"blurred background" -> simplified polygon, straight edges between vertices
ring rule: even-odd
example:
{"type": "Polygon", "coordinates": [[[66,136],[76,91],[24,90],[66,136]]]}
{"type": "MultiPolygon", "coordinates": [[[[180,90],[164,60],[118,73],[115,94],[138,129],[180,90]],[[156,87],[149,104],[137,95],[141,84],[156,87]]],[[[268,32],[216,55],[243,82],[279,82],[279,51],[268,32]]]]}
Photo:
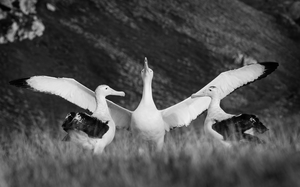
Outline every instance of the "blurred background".
{"type": "MultiPolygon", "coordinates": [[[[0,0],[0,68],[1,74],[0,85],[0,127],[3,132],[7,130],[26,131],[27,126],[45,124],[40,121],[46,121],[64,135],[60,126],[68,112],[83,110],[58,97],[13,87],[8,84],[10,80],[37,75],[73,78],[93,90],[100,84],[106,84],[117,90],[126,91],[126,97],[110,97],[111,100],[133,111],[140,101],[142,92],[142,83],[140,75],[143,65],[144,57],[148,58],[150,68],[154,69],[153,96],[158,108],[163,109],[183,100],[204,86],[221,72],[251,63],[267,61],[275,61],[280,64],[279,68],[266,78],[239,89],[222,101],[222,106],[227,112],[238,113],[256,113],[265,123],[274,116],[285,119],[292,119],[299,115],[300,57],[300,1],[286,0],[217,0],[213,1],[199,0],[180,1],[172,0],[161,1],[155,0],[132,0],[128,1],[100,0],[0,0]]],[[[266,126],[273,126],[267,122],[266,126]]]]}

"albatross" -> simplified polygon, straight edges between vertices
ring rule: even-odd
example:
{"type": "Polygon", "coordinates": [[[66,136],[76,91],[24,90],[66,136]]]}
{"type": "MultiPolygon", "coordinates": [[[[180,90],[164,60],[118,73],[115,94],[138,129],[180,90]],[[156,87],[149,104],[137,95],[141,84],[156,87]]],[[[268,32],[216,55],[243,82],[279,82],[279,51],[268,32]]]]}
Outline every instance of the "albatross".
{"type": "MultiPolygon", "coordinates": [[[[145,58],[143,70],[141,72],[141,77],[143,81],[143,89],[142,98],[137,108],[133,111],[128,110],[108,100],[107,103],[112,117],[118,129],[129,129],[136,135],[155,144],[158,151],[162,150],[164,143],[164,137],[165,133],[176,127],[188,126],[190,122],[207,109],[211,100],[209,97],[188,98],[174,105],[164,109],[158,110],[154,102],[152,95],[152,88],[153,70],[149,68],[147,58],[145,58]]],[[[28,78],[18,79],[18,85],[14,81],[10,82],[13,85],[27,88],[60,96],[69,101],[79,106],[92,112],[96,110],[96,101],[94,96],[94,92],[89,89],[75,80],[68,78],[57,78],[46,76],[34,76],[28,78]]],[[[256,80],[264,77],[274,71],[279,63],[273,62],[266,62],[249,65],[235,70],[226,71],[217,76],[214,80],[203,88],[204,89],[211,85],[212,83],[216,86],[220,86],[223,90],[223,95],[220,97],[224,97],[230,93],[235,89],[256,80]]]]}
{"type": "Polygon", "coordinates": [[[101,85],[96,88],[95,92],[96,104],[97,102],[96,108],[93,114],[91,115],[85,113],[79,112],[78,113],[72,112],[68,114],[62,126],[64,130],[68,133],[63,140],[66,141],[71,141],[84,147],[84,148],[92,150],[95,155],[101,155],[107,145],[111,143],[115,135],[116,126],[114,122],[111,117],[106,101],[105,97],[110,95],[121,96],[125,96],[125,93],[121,91],[116,91],[108,86],[106,85],[101,85]]]}
{"type": "Polygon", "coordinates": [[[212,99],[207,110],[207,115],[204,124],[204,131],[208,136],[218,140],[222,143],[227,146],[231,146],[234,141],[246,140],[246,141],[258,143],[262,143],[264,142],[254,135],[258,133],[262,134],[269,129],[263,125],[259,120],[258,117],[252,114],[243,114],[235,115],[226,113],[220,106],[220,98],[221,92],[219,88],[215,86],[211,86],[206,89],[191,96],[192,98],[203,97],[209,97],[212,99]]]}

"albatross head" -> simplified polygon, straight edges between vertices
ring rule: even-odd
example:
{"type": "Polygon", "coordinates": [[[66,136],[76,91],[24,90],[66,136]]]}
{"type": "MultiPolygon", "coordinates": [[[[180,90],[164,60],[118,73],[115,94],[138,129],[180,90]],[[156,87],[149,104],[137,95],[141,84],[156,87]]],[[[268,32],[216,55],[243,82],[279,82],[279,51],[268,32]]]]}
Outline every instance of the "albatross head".
{"type": "Polygon", "coordinates": [[[101,97],[105,97],[109,95],[124,96],[125,96],[125,93],[122,91],[116,91],[108,86],[106,85],[101,85],[97,87],[95,91],[96,97],[97,98],[101,97]]]}
{"type": "Polygon", "coordinates": [[[213,97],[217,96],[218,94],[218,88],[215,86],[211,86],[203,90],[201,90],[197,93],[196,93],[191,96],[192,98],[199,97],[203,97],[207,96],[212,98],[213,97]]]}
{"type": "Polygon", "coordinates": [[[141,76],[144,82],[147,81],[151,81],[153,77],[153,70],[148,67],[148,62],[146,56],[145,58],[144,67],[142,71],[141,72],[141,76]]]}

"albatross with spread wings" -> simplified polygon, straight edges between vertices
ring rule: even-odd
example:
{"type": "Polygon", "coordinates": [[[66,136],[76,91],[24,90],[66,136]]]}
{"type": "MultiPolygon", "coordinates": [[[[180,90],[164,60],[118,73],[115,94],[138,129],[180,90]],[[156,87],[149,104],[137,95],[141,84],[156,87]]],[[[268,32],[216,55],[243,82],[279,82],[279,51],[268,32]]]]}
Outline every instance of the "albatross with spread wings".
{"type": "MultiPolygon", "coordinates": [[[[153,71],[148,66],[147,58],[145,57],[144,68],[141,72],[141,76],[143,81],[143,92],[141,101],[137,108],[133,111],[128,110],[108,100],[107,103],[113,120],[118,128],[124,128],[132,130],[134,134],[138,135],[144,139],[155,143],[157,150],[161,150],[164,143],[164,136],[166,132],[176,127],[187,126],[199,115],[208,108],[211,100],[209,97],[201,97],[193,99],[190,97],[174,105],[162,110],[158,110],[153,100],[152,93],[152,87],[153,71]]],[[[46,76],[35,76],[19,80],[18,84],[14,84],[14,81],[10,82],[13,85],[32,89],[36,91],[44,92],[57,95],[79,106],[92,112],[94,112],[96,108],[96,101],[94,92],[89,89],[75,80],[68,78],[57,78],[46,76]]],[[[261,78],[265,77],[276,69],[277,63],[271,62],[264,62],[245,66],[238,69],[227,71],[222,73],[202,89],[205,89],[212,85],[220,87],[222,91],[221,99],[237,88],[261,78]]]]}

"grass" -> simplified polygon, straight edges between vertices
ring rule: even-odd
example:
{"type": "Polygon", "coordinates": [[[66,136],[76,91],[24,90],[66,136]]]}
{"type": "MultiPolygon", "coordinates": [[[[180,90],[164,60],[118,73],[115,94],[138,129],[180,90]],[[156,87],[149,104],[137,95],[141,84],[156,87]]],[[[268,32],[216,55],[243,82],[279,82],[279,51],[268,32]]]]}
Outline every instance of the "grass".
{"type": "Polygon", "coordinates": [[[246,144],[236,145],[229,149],[207,139],[202,132],[195,130],[195,126],[176,130],[167,134],[165,147],[162,153],[151,152],[133,139],[128,132],[118,131],[114,141],[107,148],[105,154],[100,157],[94,156],[89,152],[71,143],[61,142],[63,135],[61,130],[47,127],[48,120],[42,120],[40,124],[36,123],[25,132],[13,132],[9,134],[2,134],[0,138],[0,187],[17,186],[68,186],[72,187],[87,186],[204,186],[262,186],[266,187],[287,186],[300,186],[300,133],[296,124],[300,117],[290,118],[284,126],[293,125],[294,129],[289,131],[284,128],[278,128],[283,126],[282,118],[272,118],[264,120],[273,127],[264,138],[268,142],[264,145],[254,145],[246,144]]]}

